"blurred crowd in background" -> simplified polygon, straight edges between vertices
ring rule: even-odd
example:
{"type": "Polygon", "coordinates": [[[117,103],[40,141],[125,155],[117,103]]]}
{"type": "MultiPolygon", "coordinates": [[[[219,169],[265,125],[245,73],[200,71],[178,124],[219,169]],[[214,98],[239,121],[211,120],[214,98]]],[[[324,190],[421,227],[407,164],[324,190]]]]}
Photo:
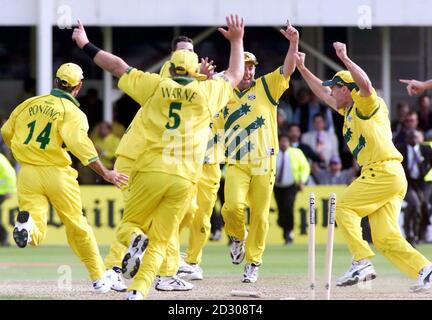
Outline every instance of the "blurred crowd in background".
{"type": "MultiPolygon", "coordinates": [[[[347,185],[359,175],[360,170],[347,147],[342,134],[343,118],[321,103],[309,89],[303,86],[299,74],[295,72],[290,83],[290,87],[280,99],[277,114],[280,152],[277,156],[277,167],[275,187],[275,206],[274,211],[278,211],[278,223],[281,227],[286,244],[293,243],[294,214],[293,209],[296,194],[306,185],[347,185]]],[[[421,242],[432,242],[431,205],[432,181],[432,109],[430,96],[422,95],[414,102],[401,101],[395,106],[388,106],[393,110],[391,122],[394,142],[404,157],[404,166],[409,185],[403,208],[403,231],[409,242],[414,246],[421,242]]],[[[122,95],[113,105],[113,123],[103,122],[103,104],[100,86],[91,86],[87,80],[101,82],[102,73],[91,61],[76,48],[70,39],[70,34],[54,28],[54,46],[53,51],[55,68],[65,61],[71,61],[82,65],[85,75],[84,88],[78,98],[82,109],[87,115],[90,128],[89,135],[98,150],[101,159],[107,168],[113,168],[116,148],[122,136],[140,106],[126,95],[122,95]]],[[[26,99],[36,94],[36,80],[27,77],[31,74],[30,35],[24,28],[14,28],[14,33],[2,35],[0,43],[0,80],[24,80],[22,93],[13,104],[0,108],[0,124],[4,122],[13,108],[26,99]],[[22,41],[16,43],[17,34],[22,41]]],[[[114,43],[113,48],[114,52],[125,58],[130,64],[145,69],[169,54],[172,31],[167,28],[159,28],[158,32],[150,33],[131,32],[131,28],[115,28],[113,32],[114,43]],[[146,52],[145,58],[139,52],[146,52]]],[[[283,63],[287,43],[278,33],[271,29],[264,32],[255,28],[250,28],[245,38],[246,50],[256,53],[259,61],[257,77],[275,69],[283,63]]],[[[195,47],[200,56],[211,56],[216,62],[218,70],[223,70],[227,63],[228,47],[218,46],[220,36],[216,33],[195,47]]],[[[219,201],[212,218],[212,240],[220,240],[223,223],[219,210],[223,201],[223,180],[219,192],[219,201]]],[[[79,184],[105,184],[93,171],[81,165],[74,158],[74,167],[79,171],[79,184]]],[[[11,171],[0,169],[0,203],[14,192],[14,187],[6,186],[15,182],[6,176],[11,171]]],[[[324,33],[325,44],[335,39],[346,41],[346,30],[339,28],[328,28],[324,33]]],[[[19,171],[7,147],[0,140],[0,152],[19,171]]],[[[102,38],[100,28],[89,28],[88,33],[97,44],[102,38]]],[[[183,28],[184,35],[196,36],[199,32],[193,28],[183,28]]],[[[331,57],[333,50],[325,47],[324,52],[331,57]]],[[[325,70],[328,76],[333,75],[333,70],[325,70]]],[[[2,240],[0,228],[0,245],[2,240]]]]}

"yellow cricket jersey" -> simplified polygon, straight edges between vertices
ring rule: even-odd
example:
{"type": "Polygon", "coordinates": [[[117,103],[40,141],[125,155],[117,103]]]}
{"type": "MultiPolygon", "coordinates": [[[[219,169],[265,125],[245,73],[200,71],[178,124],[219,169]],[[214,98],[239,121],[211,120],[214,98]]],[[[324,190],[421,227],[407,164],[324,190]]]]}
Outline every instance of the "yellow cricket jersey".
{"type": "Polygon", "coordinates": [[[222,78],[206,81],[198,81],[192,78],[184,77],[164,78],[157,74],[147,73],[131,68],[119,79],[118,87],[130,96],[142,106],[140,118],[142,122],[145,141],[138,151],[139,155],[135,164],[134,171],[161,172],[178,175],[194,182],[198,181],[207,145],[207,139],[202,138],[208,136],[210,120],[212,116],[225,106],[230,96],[232,89],[231,85],[222,78]]]}
{"type": "Polygon", "coordinates": [[[72,152],[85,166],[99,158],[94,146],[88,135],[89,126],[86,115],[80,110],[78,101],[68,93],[58,89],[53,89],[49,95],[39,96],[28,99],[14,109],[10,117],[1,129],[4,140],[11,149],[16,160],[22,163],[43,166],[67,166],[71,164],[71,158],[67,151],[72,152]]]}
{"type": "Polygon", "coordinates": [[[239,161],[245,161],[261,159],[274,155],[278,152],[277,117],[277,102],[282,94],[289,86],[289,77],[285,78],[283,74],[282,66],[274,71],[258,78],[248,89],[241,91],[235,89],[232,98],[223,110],[225,137],[225,154],[228,162],[239,161]]]}
{"type": "Polygon", "coordinates": [[[361,97],[358,91],[354,90],[351,93],[354,103],[352,107],[339,110],[345,119],[343,129],[343,133],[344,139],[356,160],[358,161],[359,165],[363,167],[373,163],[389,160],[395,160],[402,161],[403,158],[392,142],[392,135],[389,118],[388,109],[383,99],[377,96],[375,89],[370,97],[361,97]]]}
{"type": "MultiPolygon", "coordinates": [[[[142,109],[139,109],[128,128],[125,132],[116,151],[116,157],[125,157],[132,160],[136,160],[138,157],[140,148],[144,143],[146,137],[142,134],[143,130],[143,125],[141,119],[140,121],[142,109]]],[[[169,60],[164,63],[159,73],[160,76],[165,78],[170,76],[169,68],[170,66],[170,62],[169,60]]]]}
{"type": "Polygon", "coordinates": [[[204,162],[206,164],[211,164],[222,163],[224,160],[224,144],[223,146],[224,130],[223,128],[224,124],[224,120],[221,112],[219,112],[211,119],[210,126],[210,130],[204,162]]]}

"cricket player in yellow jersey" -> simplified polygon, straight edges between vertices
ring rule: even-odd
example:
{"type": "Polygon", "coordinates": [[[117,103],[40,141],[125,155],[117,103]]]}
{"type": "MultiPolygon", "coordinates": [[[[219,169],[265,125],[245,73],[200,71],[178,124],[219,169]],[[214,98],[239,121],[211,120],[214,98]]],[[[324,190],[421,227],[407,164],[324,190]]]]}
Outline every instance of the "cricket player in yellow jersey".
{"type": "Polygon", "coordinates": [[[402,156],[393,145],[387,105],[382,98],[378,97],[367,74],[348,57],[345,43],[335,42],[334,47],[337,55],[348,69],[336,73],[332,79],[323,82],[310,72],[304,65],[305,54],[299,52],[296,57],[297,67],[312,90],[317,96],[344,117],[343,135],[346,143],[361,167],[361,174],[345,191],[339,200],[336,213],[336,221],[347,242],[353,261],[348,271],[335,282],[339,286],[348,286],[363,281],[374,279],[376,275],[371,259],[374,255],[368,243],[362,239],[361,218],[368,216],[374,246],[400,270],[412,278],[418,278],[418,284],[411,289],[415,291],[429,290],[432,279],[432,263],[411,246],[402,236],[398,222],[401,205],[407,190],[407,182],[401,162],[402,156]]]}
{"type": "Polygon", "coordinates": [[[173,263],[174,267],[178,267],[178,272],[184,279],[191,280],[203,280],[203,272],[200,266],[202,259],[202,251],[209,238],[211,226],[210,219],[216,201],[220,183],[221,176],[220,163],[224,161],[223,136],[223,117],[221,113],[217,113],[213,118],[210,124],[211,130],[201,176],[196,187],[197,191],[196,194],[197,208],[191,207],[180,227],[180,232],[183,226],[189,227],[189,237],[185,260],[179,267],[173,263]]]}
{"type": "Polygon", "coordinates": [[[201,138],[203,131],[207,133],[211,117],[227,103],[233,89],[242,78],[244,69],[243,46],[244,23],[242,18],[232,15],[227,18],[228,30],[218,29],[230,41],[231,50],[229,67],[223,78],[206,81],[196,81],[201,78],[198,72],[198,58],[195,53],[185,50],[174,52],[171,58],[171,69],[172,78],[164,78],[157,74],[146,73],[130,67],[120,58],[102,50],[90,43],[81,22],[74,31],[72,38],[93,60],[98,66],[120,78],[119,87],[143,107],[142,117],[145,141],[131,174],[130,189],[125,206],[125,211],[116,236],[124,245],[131,244],[122,262],[123,273],[135,276],[126,299],[135,300],[145,298],[163,261],[168,244],[174,232],[178,232],[180,222],[189,207],[194,187],[200,175],[207,142],[201,138]]]}
{"type": "Polygon", "coordinates": [[[255,80],[255,68],[258,62],[255,56],[249,52],[245,52],[245,70],[243,79],[234,91],[233,96],[228,105],[223,111],[227,165],[227,170],[225,182],[225,203],[222,209],[226,233],[232,239],[231,250],[232,263],[237,264],[241,263],[246,255],[246,262],[242,282],[252,283],[258,280],[258,270],[262,260],[268,228],[268,218],[275,177],[275,162],[278,146],[277,123],[276,119],[277,109],[277,102],[283,93],[288,88],[290,76],[295,69],[294,53],[298,51],[298,31],[288,23],[286,30],[282,29],[282,33],[290,42],[289,48],[283,66],[255,80]],[[249,234],[246,229],[244,211],[247,205],[247,198],[249,203],[251,217],[250,221],[249,234]]]}
{"type": "MultiPolygon", "coordinates": [[[[117,171],[130,176],[134,163],[139,155],[141,147],[144,143],[146,137],[142,134],[144,130],[142,120],[142,108],[140,108],[123,136],[116,150],[116,161],[114,167],[117,171]]],[[[114,239],[109,251],[104,261],[109,274],[112,278],[112,289],[121,292],[126,291],[127,287],[124,282],[121,276],[121,262],[127,248],[116,239],[114,239]]],[[[159,290],[167,289],[172,290],[190,290],[194,286],[177,277],[178,262],[171,267],[165,266],[165,272],[162,273],[157,282],[159,285],[159,290]]],[[[178,50],[183,50],[194,51],[193,40],[185,36],[179,36],[172,40],[172,53],[178,50]]],[[[206,58],[201,60],[200,72],[210,77],[214,69],[213,63],[206,58]]],[[[161,69],[159,74],[163,77],[171,77],[169,72],[170,60],[168,60],[161,69]]],[[[128,192],[128,185],[121,188],[123,197],[125,203],[128,192]]],[[[174,254],[177,260],[179,259],[178,249],[174,254]]]]}
{"type": "Polygon", "coordinates": [[[57,71],[53,89],[50,94],[31,98],[25,101],[15,108],[10,117],[1,130],[4,141],[11,149],[15,158],[22,166],[17,179],[18,200],[20,210],[13,233],[14,239],[18,246],[23,248],[29,243],[36,246],[42,242],[46,235],[49,203],[54,207],[65,227],[69,244],[87,268],[93,283],[93,287],[96,292],[106,292],[110,290],[110,283],[104,276],[105,270],[93,232],[82,212],[82,206],[76,171],[71,166],[71,159],[67,151],[72,152],[85,166],[89,166],[107,181],[117,185],[127,182],[127,176],[106,169],[99,159],[94,146],[88,136],[88,123],[85,114],[79,110],[79,103],[75,98],[82,86],[83,72],[77,64],[65,63],[57,71]]]}

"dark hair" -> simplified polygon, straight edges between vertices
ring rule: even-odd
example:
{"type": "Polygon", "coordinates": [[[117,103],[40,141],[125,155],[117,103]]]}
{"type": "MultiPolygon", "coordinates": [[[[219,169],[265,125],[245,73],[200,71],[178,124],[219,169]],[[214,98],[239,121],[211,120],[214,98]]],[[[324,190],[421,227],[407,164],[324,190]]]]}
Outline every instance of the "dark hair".
{"type": "Polygon", "coordinates": [[[172,40],[171,49],[173,51],[175,51],[178,43],[181,42],[187,42],[192,44],[193,46],[193,40],[190,38],[182,35],[177,37],[172,40]]]}
{"type": "Polygon", "coordinates": [[[281,131],[283,132],[280,132],[278,136],[279,140],[281,140],[283,138],[287,138],[289,141],[289,137],[286,131],[281,131]]]}
{"type": "Polygon", "coordinates": [[[77,86],[72,87],[70,86],[64,85],[61,79],[57,77],[55,79],[55,86],[56,88],[66,92],[71,93],[76,87],[77,86]]]}
{"type": "Polygon", "coordinates": [[[321,117],[324,121],[325,122],[326,122],[326,118],[324,114],[321,112],[316,113],[313,117],[313,122],[316,118],[321,117]]]}
{"type": "Polygon", "coordinates": [[[300,129],[301,132],[301,129],[299,124],[297,123],[292,123],[287,126],[287,131],[289,131],[292,129],[290,128],[297,127],[300,129]]]}

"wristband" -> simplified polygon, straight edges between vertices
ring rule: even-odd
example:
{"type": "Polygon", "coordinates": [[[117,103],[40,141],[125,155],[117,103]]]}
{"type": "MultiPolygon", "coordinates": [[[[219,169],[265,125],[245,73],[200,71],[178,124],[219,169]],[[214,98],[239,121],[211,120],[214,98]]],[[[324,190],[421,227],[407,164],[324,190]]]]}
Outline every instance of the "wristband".
{"type": "Polygon", "coordinates": [[[82,50],[93,60],[96,55],[101,49],[94,45],[90,42],[84,46],[82,50]]]}

